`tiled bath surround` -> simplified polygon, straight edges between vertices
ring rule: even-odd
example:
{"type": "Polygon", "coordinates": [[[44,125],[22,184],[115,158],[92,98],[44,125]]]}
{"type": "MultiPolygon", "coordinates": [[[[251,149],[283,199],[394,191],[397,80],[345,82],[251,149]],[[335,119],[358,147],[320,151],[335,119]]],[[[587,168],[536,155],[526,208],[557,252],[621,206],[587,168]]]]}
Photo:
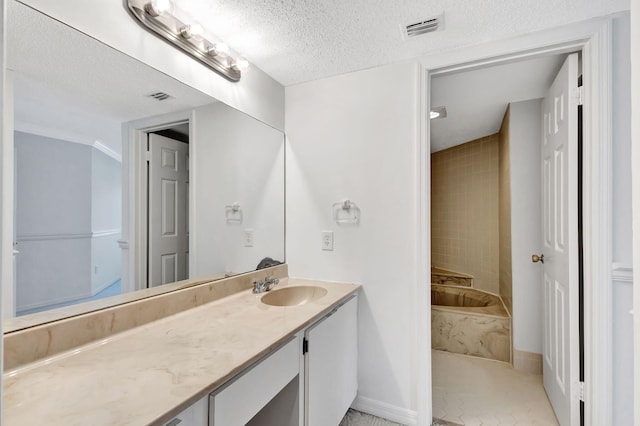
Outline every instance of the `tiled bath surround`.
{"type": "Polygon", "coordinates": [[[432,266],[431,271],[431,284],[447,285],[464,286],[469,287],[473,287],[473,277],[468,275],[446,270],[432,266]]]}
{"type": "Polygon", "coordinates": [[[468,274],[474,276],[474,287],[497,294],[499,290],[499,273],[498,178],[498,160],[499,136],[496,134],[431,154],[432,232],[432,264],[443,268],[468,274]]]}
{"type": "Polygon", "coordinates": [[[502,302],[500,297],[477,290],[461,287],[443,286],[432,284],[432,305],[431,314],[432,348],[449,352],[469,355],[507,362],[511,362],[511,319],[502,302]],[[450,306],[457,304],[464,306],[450,306]]]}

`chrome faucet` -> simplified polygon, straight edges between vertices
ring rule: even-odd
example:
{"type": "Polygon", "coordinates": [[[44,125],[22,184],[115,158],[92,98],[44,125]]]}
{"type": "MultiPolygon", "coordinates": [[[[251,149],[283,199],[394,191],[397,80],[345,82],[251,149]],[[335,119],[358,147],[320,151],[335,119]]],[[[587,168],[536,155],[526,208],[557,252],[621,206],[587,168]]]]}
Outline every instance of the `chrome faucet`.
{"type": "Polygon", "coordinates": [[[252,292],[256,294],[266,292],[271,290],[273,286],[277,285],[279,283],[279,279],[268,276],[262,281],[255,279],[253,281],[253,288],[252,292]]]}

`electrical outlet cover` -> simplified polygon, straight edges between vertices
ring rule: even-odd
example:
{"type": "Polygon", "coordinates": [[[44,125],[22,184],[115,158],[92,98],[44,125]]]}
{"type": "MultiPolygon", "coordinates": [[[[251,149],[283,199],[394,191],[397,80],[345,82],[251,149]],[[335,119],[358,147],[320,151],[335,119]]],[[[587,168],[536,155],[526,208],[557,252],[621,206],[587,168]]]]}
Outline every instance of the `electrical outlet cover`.
{"type": "Polygon", "coordinates": [[[329,251],[333,251],[334,242],[334,238],[333,231],[322,231],[321,235],[322,237],[321,242],[321,246],[322,250],[329,251]]]}

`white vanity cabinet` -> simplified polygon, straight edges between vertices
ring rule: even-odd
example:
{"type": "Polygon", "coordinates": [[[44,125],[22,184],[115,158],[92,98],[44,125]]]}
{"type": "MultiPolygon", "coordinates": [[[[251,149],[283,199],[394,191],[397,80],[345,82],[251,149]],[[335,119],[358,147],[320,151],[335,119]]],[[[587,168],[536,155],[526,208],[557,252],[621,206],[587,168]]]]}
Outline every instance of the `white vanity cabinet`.
{"type": "Polygon", "coordinates": [[[299,417],[298,398],[298,382],[301,340],[297,334],[291,340],[219,390],[210,395],[209,410],[209,425],[214,426],[242,426],[247,424],[256,425],[278,424],[280,426],[297,425],[299,417]],[[269,410],[270,406],[279,408],[269,410]]]}
{"type": "Polygon", "coordinates": [[[330,313],[330,314],[306,329],[304,346],[305,356],[305,426],[319,426],[338,425],[355,398],[357,391],[357,296],[353,297],[330,313]]]}
{"type": "Polygon", "coordinates": [[[288,342],[209,396],[209,426],[215,426],[327,426],[338,425],[355,398],[357,391],[357,297],[353,296],[292,338],[288,342]]]}

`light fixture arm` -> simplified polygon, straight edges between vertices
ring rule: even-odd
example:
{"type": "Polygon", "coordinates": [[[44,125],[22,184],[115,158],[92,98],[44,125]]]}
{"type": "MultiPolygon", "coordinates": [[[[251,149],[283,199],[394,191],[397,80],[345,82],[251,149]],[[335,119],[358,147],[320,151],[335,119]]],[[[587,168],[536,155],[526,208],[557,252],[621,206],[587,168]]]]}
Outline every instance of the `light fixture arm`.
{"type": "Polygon", "coordinates": [[[198,40],[186,38],[182,34],[184,28],[188,28],[188,24],[183,22],[170,13],[155,16],[148,11],[149,0],[124,0],[128,9],[137,22],[155,34],[183,51],[206,66],[229,80],[233,82],[237,82],[241,79],[242,73],[237,67],[232,66],[237,60],[225,55],[212,55],[207,52],[215,46],[215,43],[209,41],[205,38],[198,40]]]}

